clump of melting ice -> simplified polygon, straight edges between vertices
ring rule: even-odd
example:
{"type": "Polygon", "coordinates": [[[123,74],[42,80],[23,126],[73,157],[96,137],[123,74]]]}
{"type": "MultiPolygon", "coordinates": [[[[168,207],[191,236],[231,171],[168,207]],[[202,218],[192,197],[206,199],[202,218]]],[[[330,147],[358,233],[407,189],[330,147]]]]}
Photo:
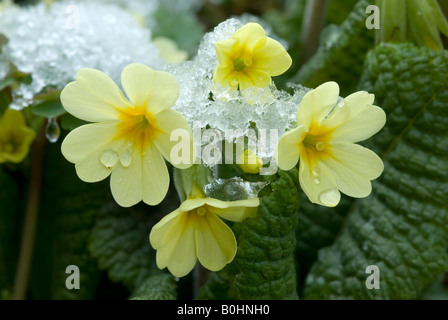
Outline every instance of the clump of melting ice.
{"type": "Polygon", "coordinates": [[[89,67],[101,70],[110,76],[116,83],[120,83],[120,75],[123,68],[129,63],[138,62],[146,64],[156,69],[162,68],[165,64],[158,58],[158,49],[152,44],[150,31],[139,24],[132,14],[115,5],[102,3],[85,3],[65,1],[55,3],[49,7],[42,3],[33,6],[23,7],[14,7],[0,12],[0,30],[10,41],[3,47],[0,56],[0,78],[4,77],[7,72],[8,61],[12,62],[21,72],[32,73],[32,82],[28,84],[22,84],[13,93],[15,102],[11,107],[19,109],[28,105],[32,100],[34,96],[49,87],[61,89],[69,82],[74,80],[77,71],[82,68],[89,67]]]}
{"type": "Polygon", "coordinates": [[[127,10],[137,16],[137,18],[143,18],[142,24],[146,25],[151,28],[154,22],[152,18],[153,15],[157,10],[160,6],[166,7],[172,10],[180,12],[191,11],[197,11],[202,6],[203,6],[206,0],[77,0],[77,2],[89,3],[96,2],[94,3],[111,4],[115,4],[127,10]]]}
{"type": "Polygon", "coordinates": [[[257,197],[259,192],[268,184],[265,182],[249,182],[237,177],[228,179],[218,179],[209,184],[204,187],[204,191],[208,198],[213,198],[225,201],[233,201],[249,199],[257,197]]]}
{"type": "MultiPolygon", "coordinates": [[[[216,42],[230,38],[238,29],[251,20],[249,16],[242,19],[231,18],[218,25],[215,29],[204,36],[199,48],[197,55],[192,61],[188,61],[175,66],[169,66],[165,69],[174,75],[180,85],[180,97],[173,108],[184,115],[193,128],[199,123],[202,128],[213,128],[222,132],[239,129],[243,132],[247,129],[254,127],[258,130],[264,130],[277,129],[279,138],[288,129],[294,125],[298,106],[303,96],[309,89],[299,86],[295,86],[293,95],[276,89],[274,82],[268,88],[251,88],[240,91],[231,91],[216,84],[212,81],[213,73],[218,63],[214,46],[216,42]]],[[[268,148],[264,155],[257,152],[257,156],[264,158],[271,156],[273,150],[268,148]]],[[[265,29],[270,30],[259,19],[258,21],[265,29]]],[[[238,137],[233,136],[224,138],[229,141],[238,137]]],[[[267,33],[269,37],[276,38],[271,34],[267,33]]]]}

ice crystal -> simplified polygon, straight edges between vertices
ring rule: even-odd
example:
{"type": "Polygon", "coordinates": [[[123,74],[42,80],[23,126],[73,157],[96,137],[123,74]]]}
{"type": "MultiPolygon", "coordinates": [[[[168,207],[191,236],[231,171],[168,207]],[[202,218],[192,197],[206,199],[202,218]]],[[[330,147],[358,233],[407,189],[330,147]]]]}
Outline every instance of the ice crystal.
{"type": "Polygon", "coordinates": [[[23,84],[13,92],[15,99],[13,107],[18,108],[26,106],[33,98],[37,94],[49,87],[61,89],[69,82],[74,80],[77,71],[82,68],[89,67],[101,70],[110,76],[115,82],[120,83],[120,75],[123,68],[129,63],[138,62],[146,64],[157,69],[163,67],[163,63],[158,57],[158,51],[151,41],[151,34],[149,30],[141,26],[132,14],[113,4],[91,3],[84,3],[65,1],[56,3],[49,7],[42,3],[34,6],[6,9],[0,13],[0,30],[9,40],[8,44],[4,46],[0,58],[0,76],[5,74],[5,62],[9,61],[16,65],[20,71],[33,74],[31,84],[23,84]]]}

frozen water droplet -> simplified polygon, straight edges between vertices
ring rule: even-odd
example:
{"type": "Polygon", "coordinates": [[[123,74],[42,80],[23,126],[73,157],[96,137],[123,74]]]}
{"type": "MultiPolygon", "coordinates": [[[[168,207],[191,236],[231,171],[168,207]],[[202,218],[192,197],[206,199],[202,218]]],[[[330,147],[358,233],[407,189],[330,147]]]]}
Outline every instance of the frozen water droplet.
{"type": "Polygon", "coordinates": [[[117,162],[119,158],[118,154],[115,151],[111,150],[107,150],[103,152],[100,157],[100,161],[104,166],[108,168],[112,168],[117,162]]]}
{"type": "Polygon", "coordinates": [[[122,166],[126,168],[129,167],[132,161],[132,149],[130,148],[129,147],[126,151],[121,154],[120,158],[120,162],[122,166]]]}
{"type": "Polygon", "coordinates": [[[336,189],[330,189],[323,192],[319,195],[319,201],[320,201],[326,206],[333,207],[337,205],[339,203],[340,199],[340,192],[336,189]]]}
{"type": "Polygon", "coordinates": [[[60,131],[60,127],[58,123],[54,118],[49,118],[46,127],[45,135],[49,142],[51,143],[55,143],[59,139],[61,130],[60,131]]]}

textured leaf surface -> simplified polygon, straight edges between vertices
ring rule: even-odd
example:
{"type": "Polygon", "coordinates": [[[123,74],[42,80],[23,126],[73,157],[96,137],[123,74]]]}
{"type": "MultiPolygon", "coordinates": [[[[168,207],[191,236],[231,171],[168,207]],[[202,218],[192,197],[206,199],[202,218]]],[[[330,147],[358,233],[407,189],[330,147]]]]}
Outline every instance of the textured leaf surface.
{"type": "Polygon", "coordinates": [[[279,171],[279,177],[275,177],[273,181],[259,193],[260,204],[256,218],[244,219],[239,232],[237,254],[234,261],[239,270],[235,277],[235,283],[241,299],[297,299],[296,284],[296,274],[294,252],[296,243],[295,230],[297,223],[297,212],[299,205],[299,198],[300,190],[298,184],[298,174],[296,169],[288,172],[279,171]]]}
{"type": "Polygon", "coordinates": [[[48,145],[46,150],[41,195],[41,203],[39,212],[35,252],[33,260],[33,266],[31,282],[31,294],[34,299],[90,299],[94,298],[95,289],[99,280],[99,272],[96,265],[96,261],[91,257],[87,249],[88,239],[95,220],[95,215],[103,202],[108,188],[107,183],[88,184],[81,181],[76,175],[74,166],[64,159],[60,151],[60,143],[48,145]],[[68,265],[77,265],[80,270],[80,290],[68,290],[64,284],[69,274],[64,273],[68,265]]]}
{"type": "Polygon", "coordinates": [[[426,48],[418,48],[409,44],[379,46],[368,55],[365,72],[360,87],[376,95],[376,103],[385,109],[388,121],[385,128],[371,140],[372,146],[383,158],[385,169],[381,177],[374,183],[372,196],[358,201],[348,217],[344,229],[334,245],[319,251],[319,259],[306,280],[305,297],[309,299],[345,298],[356,299],[413,299],[439,275],[448,268],[447,248],[448,244],[448,99],[448,51],[436,52],[426,48]],[[380,290],[367,290],[365,284],[367,276],[365,270],[368,265],[377,265],[380,270],[380,290]]]}
{"type": "Polygon", "coordinates": [[[339,234],[345,222],[346,217],[354,202],[353,199],[343,195],[340,202],[337,207],[333,208],[326,207],[314,204],[309,201],[306,195],[303,193],[301,194],[300,207],[298,217],[298,224],[296,230],[297,245],[296,252],[300,268],[298,293],[302,293],[305,279],[312,266],[317,259],[319,250],[332,244],[339,234]]]}
{"type": "Polygon", "coordinates": [[[234,284],[235,273],[237,272],[235,264],[230,264],[222,270],[218,272],[213,272],[209,274],[206,284],[202,286],[197,297],[198,300],[227,300],[229,299],[234,300],[238,299],[238,292],[234,284]]]}
{"type": "Polygon", "coordinates": [[[93,256],[97,258],[99,267],[108,271],[109,277],[112,281],[121,283],[127,286],[131,291],[152,275],[152,271],[155,267],[155,252],[150,245],[148,238],[151,228],[162,216],[174,210],[179,205],[172,189],[168,196],[160,206],[152,207],[142,204],[129,208],[124,208],[120,207],[112,200],[103,206],[97,217],[90,239],[89,248],[93,256]]]}
{"type": "Polygon", "coordinates": [[[169,274],[160,274],[158,275],[153,275],[143,282],[141,284],[135,291],[131,298],[133,300],[177,300],[176,284],[175,280],[173,276],[169,274]]]}
{"type": "MultiPolygon", "coordinates": [[[[375,30],[368,30],[365,25],[367,16],[365,12],[367,7],[373,1],[365,0],[360,0],[355,7],[353,11],[345,21],[340,26],[330,25],[324,29],[321,38],[320,45],[316,53],[299,71],[290,81],[294,83],[299,83],[307,87],[314,88],[327,81],[334,81],[345,84],[341,89],[344,96],[355,88],[358,83],[363,70],[363,65],[367,51],[374,46],[374,42],[375,30]]],[[[332,11],[327,14],[331,15],[332,11]]]]}

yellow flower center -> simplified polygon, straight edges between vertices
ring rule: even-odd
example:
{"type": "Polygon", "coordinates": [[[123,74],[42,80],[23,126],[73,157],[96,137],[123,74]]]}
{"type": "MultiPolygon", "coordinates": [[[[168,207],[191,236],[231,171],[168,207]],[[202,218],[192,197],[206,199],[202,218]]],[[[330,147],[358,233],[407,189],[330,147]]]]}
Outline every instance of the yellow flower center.
{"type": "Polygon", "coordinates": [[[11,141],[8,141],[3,147],[4,152],[9,153],[13,153],[13,152],[15,149],[15,143],[11,141]]]}
{"type": "Polygon", "coordinates": [[[134,107],[123,110],[121,110],[119,118],[120,122],[118,125],[118,130],[115,138],[133,142],[134,146],[138,148],[143,155],[147,147],[151,146],[152,142],[156,138],[157,133],[161,131],[157,126],[155,117],[151,113],[146,110],[146,106],[141,107],[134,107]]]}
{"type": "Polygon", "coordinates": [[[250,67],[252,64],[252,59],[248,57],[244,58],[245,57],[239,57],[233,61],[234,69],[235,71],[239,72],[243,71],[246,67],[250,67]]]}
{"type": "Polygon", "coordinates": [[[200,216],[204,216],[207,212],[206,208],[202,207],[196,209],[196,213],[200,216]]]}
{"type": "Polygon", "coordinates": [[[331,129],[312,123],[308,132],[302,142],[300,147],[302,150],[301,154],[302,154],[305,161],[312,167],[315,165],[318,159],[324,157],[332,157],[329,142],[331,139],[333,129],[331,129]]]}
{"type": "Polygon", "coordinates": [[[314,149],[320,152],[324,151],[326,146],[326,143],[322,141],[319,141],[319,137],[314,136],[308,133],[303,141],[304,146],[309,149],[314,149]]]}

